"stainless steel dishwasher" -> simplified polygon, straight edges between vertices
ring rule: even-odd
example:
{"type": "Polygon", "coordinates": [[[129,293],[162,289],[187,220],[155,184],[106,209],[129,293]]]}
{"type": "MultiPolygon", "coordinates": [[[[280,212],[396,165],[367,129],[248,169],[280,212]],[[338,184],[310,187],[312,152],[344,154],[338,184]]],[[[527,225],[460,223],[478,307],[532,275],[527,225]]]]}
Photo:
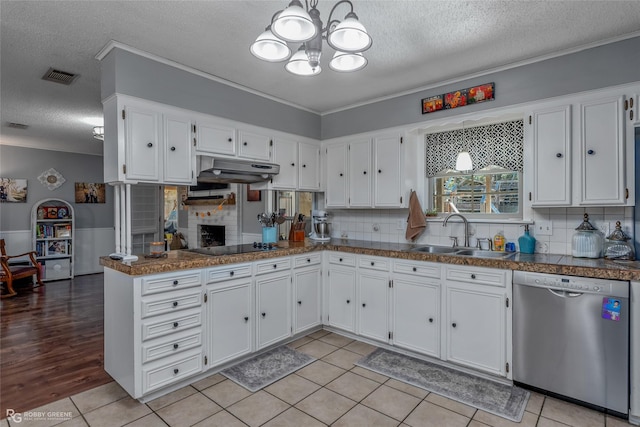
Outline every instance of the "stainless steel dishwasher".
{"type": "Polygon", "coordinates": [[[515,382],[566,397],[626,416],[629,410],[629,282],[514,271],[513,276],[513,378],[515,382]]]}

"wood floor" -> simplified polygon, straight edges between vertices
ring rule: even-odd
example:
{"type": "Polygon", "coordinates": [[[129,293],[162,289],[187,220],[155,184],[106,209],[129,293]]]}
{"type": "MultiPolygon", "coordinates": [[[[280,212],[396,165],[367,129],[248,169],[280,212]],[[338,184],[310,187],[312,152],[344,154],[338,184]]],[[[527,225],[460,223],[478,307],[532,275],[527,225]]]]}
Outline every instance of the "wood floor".
{"type": "Polygon", "coordinates": [[[28,284],[17,284],[18,296],[0,300],[0,413],[5,414],[7,409],[23,412],[112,381],[111,377],[103,370],[103,274],[77,276],[72,280],[49,282],[37,292],[32,292],[28,284]]]}

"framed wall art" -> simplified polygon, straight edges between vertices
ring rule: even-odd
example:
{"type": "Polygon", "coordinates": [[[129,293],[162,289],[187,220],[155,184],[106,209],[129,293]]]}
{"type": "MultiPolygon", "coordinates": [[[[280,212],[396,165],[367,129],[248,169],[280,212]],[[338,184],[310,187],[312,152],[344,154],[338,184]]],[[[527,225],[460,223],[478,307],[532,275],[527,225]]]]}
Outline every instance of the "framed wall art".
{"type": "Polygon", "coordinates": [[[495,95],[495,84],[493,82],[462,89],[449,92],[442,95],[435,95],[421,100],[422,108],[422,114],[425,114],[445,109],[451,109],[493,100],[495,95]]]}
{"type": "Polygon", "coordinates": [[[5,203],[26,203],[27,195],[27,179],[0,178],[0,202],[5,203]]]}
{"type": "Polygon", "coordinates": [[[75,182],[75,203],[105,203],[105,183],[91,183],[75,182]]]}
{"type": "Polygon", "coordinates": [[[247,197],[247,201],[261,201],[261,191],[259,190],[251,190],[249,185],[248,183],[246,189],[247,197]]]}

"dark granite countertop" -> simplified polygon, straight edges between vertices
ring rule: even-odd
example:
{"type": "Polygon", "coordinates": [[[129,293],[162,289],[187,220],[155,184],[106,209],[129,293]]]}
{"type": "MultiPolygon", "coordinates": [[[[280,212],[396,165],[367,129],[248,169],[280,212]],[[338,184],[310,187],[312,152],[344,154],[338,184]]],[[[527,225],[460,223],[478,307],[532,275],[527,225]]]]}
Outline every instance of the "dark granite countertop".
{"type": "Polygon", "coordinates": [[[257,250],[250,245],[242,245],[214,248],[210,250],[211,254],[203,254],[186,250],[176,250],[168,252],[165,258],[146,258],[141,254],[138,261],[126,263],[105,257],[100,258],[101,265],[126,274],[136,276],[190,269],[212,267],[219,265],[257,261],[259,260],[307,253],[315,251],[327,250],[411,260],[424,261],[545,273],[623,280],[640,280],[640,261],[616,261],[604,259],[588,259],[556,254],[523,254],[517,253],[508,259],[492,258],[484,258],[480,256],[466,256],[447,254],[435,254],[412,251],[417,245],[402,243],[374,242],[351,240],[333,239],[328,242],[316,242],[309,240],[302,242],[280,241],[275,250],[257,250]]]}

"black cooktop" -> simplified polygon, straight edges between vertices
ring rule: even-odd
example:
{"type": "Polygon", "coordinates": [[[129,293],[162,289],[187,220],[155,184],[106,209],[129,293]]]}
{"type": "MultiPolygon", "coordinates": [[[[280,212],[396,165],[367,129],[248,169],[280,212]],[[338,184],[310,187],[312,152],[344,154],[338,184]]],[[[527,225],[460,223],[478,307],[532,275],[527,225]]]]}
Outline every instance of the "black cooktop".
{"type": "Polygon", "coordinates": [[[187,251],[195,253],[214,256],[229,255],[236,255],[254,252],[266,252],[280,249],[272,244],[264,244],[255,242],[250,244],[222,246],[218,246],[203,248],[188,249],[187,251]]]}

